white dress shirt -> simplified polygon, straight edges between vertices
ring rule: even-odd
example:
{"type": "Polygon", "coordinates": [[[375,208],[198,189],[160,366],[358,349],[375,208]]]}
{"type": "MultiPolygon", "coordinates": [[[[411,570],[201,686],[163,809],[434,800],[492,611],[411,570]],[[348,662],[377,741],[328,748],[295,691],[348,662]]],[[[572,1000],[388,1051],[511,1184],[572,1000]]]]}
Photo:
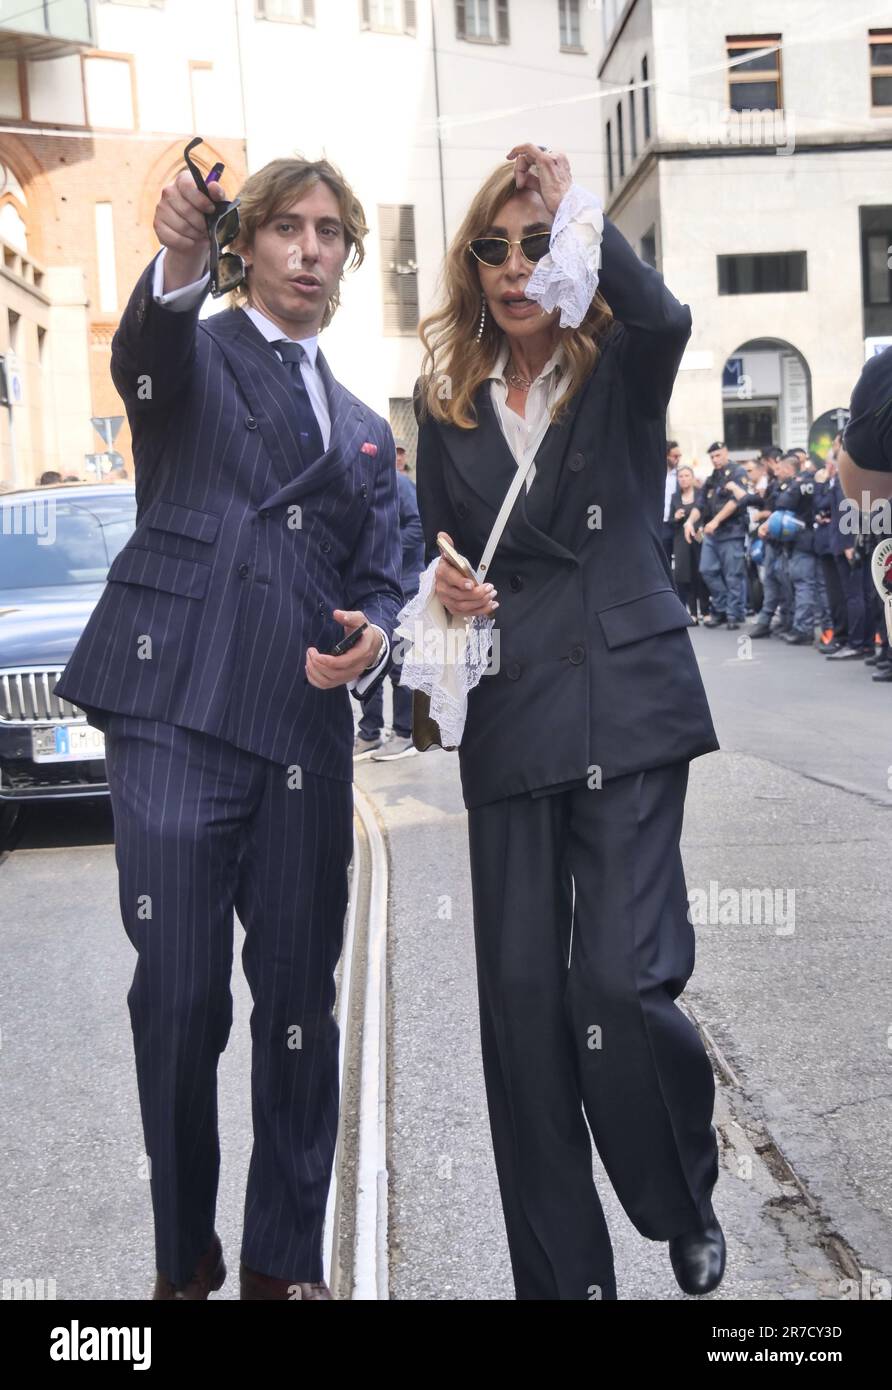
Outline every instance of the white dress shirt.
{"type": "MultiPolygon", "coordinates": [[[[301,372],[321,433],[325,450],[329,449],[331,433],[330,409],[323,382],[316,366],[318,335],[293,340],[280,327],[253,306],[244,306],[244,311],[258,330],[270,343],[284,338],[300,342],[305,354],[300,364],[301,372]]],[[[167,248],[162,248],[155,262],[153,285],[153,296],[155,303],[174,312],[190,310],[207,295],[210,276],[208,271],[198,282],[164,293],[164,263],[167,248]]],[[[390,653],[390,645],[386,632],[373,623],[372,626],[382,637],[382,654],[375,664],[356,679],[347,682],[347,687],[360,695],[386,664],[390,653]]]]}
{"type": "MultiPolygon", "coordinates": [[[[525,413],[522,417],[507,404],[508,386],[504,373],[510,356],[510,345],[505,339],[489,375],[492,402],[504,436],[520,468],[530,457],[534,457],[550,424],[549,409],[568,390],[569,378],[564,365],[564,349],[560,343],[530,387],[525,399],[525,413]]],[[[525,488],[529,491],[537,469],[532,463],[525,480],[525,488]]]]}
{"type": "Polygon", "coordinates": [[[664,492],[664,508],[663,521],[666,523],[671,520],[671,504],[672,498],[677,488],[677,468],[666,469],[666,476],[664,492]]]}

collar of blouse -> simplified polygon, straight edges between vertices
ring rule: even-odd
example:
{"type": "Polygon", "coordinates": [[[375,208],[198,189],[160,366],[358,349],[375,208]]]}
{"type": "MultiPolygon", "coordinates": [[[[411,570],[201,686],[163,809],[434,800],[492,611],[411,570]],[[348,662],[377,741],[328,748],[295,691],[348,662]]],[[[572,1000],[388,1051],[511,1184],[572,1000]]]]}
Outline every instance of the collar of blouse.
{"type": "MultiPolygon", "coordinates": [[[[534,381],[533,385],[554,374],[555,380],[559,379],[564,367],[564,355],[563,346],[560,342],[554,352],[547,361],[534,381]]],[[[498,381],[507,386],[504,374],[511,354],[510,345],[507,338],[503,337],[502,343],[492,368],[488,374],[488,379],[498,381]]]]}

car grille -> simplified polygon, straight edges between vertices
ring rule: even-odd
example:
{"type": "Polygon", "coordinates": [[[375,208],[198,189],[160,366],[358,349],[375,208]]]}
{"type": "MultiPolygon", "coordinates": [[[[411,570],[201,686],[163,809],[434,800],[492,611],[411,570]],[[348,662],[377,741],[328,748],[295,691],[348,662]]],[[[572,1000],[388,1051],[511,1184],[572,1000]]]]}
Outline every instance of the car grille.
{"type": "Polygon", "coordinates": [[[62,674],[63,666],[50,668],[42,667],[10,668],[0,671],[0,723],[41,724],[75,720],[83,723],[87,718],[78,707],[52,693],[53,687],[62,674]]]}

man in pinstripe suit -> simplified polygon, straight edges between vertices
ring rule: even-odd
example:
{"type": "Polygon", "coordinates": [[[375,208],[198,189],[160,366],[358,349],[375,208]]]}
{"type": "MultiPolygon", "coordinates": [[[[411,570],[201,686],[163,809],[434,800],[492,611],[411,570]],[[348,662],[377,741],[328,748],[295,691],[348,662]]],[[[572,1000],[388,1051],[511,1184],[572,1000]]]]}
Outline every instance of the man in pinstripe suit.
{"type": "Polygon", "coordinates": [[[392,631],[403,602],[394,445],[389,425],[335,381],[316,340],[336,309],[346,257],[361,263],[366,222],[356,196],[329,162],[273,160],[241,189],[239,250],[248,265],[244,304],[199,321],[208,283],[206,214],[224,195],[215,182],[204,197],[186,171],[164,190],[153,221],[162,249],[139,278],[112,343],[112,374],[132,426],[137,492],[137,529],[110,566],[107,585],[55,690],[105,731],[122,919],[139,957],[128,997],[154,1213],[157,1299],[205,1299],[227,1273],[214,1223],[219,1167],[215,1074],[232,1022],[233,908],[246,929],[242,960],[255,1002],[251,1016],[253,1141],[241,1249],[241,1297],[253,1299],[330,1299],[322,1268],[322,1233],[338,1120],[338,1029],[332,1013],[352,850],[352,715],[347,689],[364,701],[387,673],[392,631]],[[324,651],[368,620],[358,645],[339,657],[324,651]]]}

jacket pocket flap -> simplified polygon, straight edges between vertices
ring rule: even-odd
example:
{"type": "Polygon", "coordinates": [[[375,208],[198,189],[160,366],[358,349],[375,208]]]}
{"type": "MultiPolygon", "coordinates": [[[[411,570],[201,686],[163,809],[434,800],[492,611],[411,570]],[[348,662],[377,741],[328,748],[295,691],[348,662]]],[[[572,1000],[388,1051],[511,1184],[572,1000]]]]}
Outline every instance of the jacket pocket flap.
{"type": "Polygon", "coordinates": [[[610,649],[670,630],[689,626],[690,619],[687,609],[673,589],[664,588],[610,607],[598,612],[606,643],[610,649]]]}
{"type": "Polygon", "coordinates": [[[162,500],[156,503],[146,520],[149,528],[171,532],[204,542],[213,542],[219,528],[220,518],[214,514],[162,500]]]}
{"type": "Polygon", "coordinates": [[[211,567],[201,562],[164,555],[156,551],[130,545],[121,550],[112,562],[107,575],[107,581],[137,584],[193,598],[200,598],[205,595],[211,567]]]}

